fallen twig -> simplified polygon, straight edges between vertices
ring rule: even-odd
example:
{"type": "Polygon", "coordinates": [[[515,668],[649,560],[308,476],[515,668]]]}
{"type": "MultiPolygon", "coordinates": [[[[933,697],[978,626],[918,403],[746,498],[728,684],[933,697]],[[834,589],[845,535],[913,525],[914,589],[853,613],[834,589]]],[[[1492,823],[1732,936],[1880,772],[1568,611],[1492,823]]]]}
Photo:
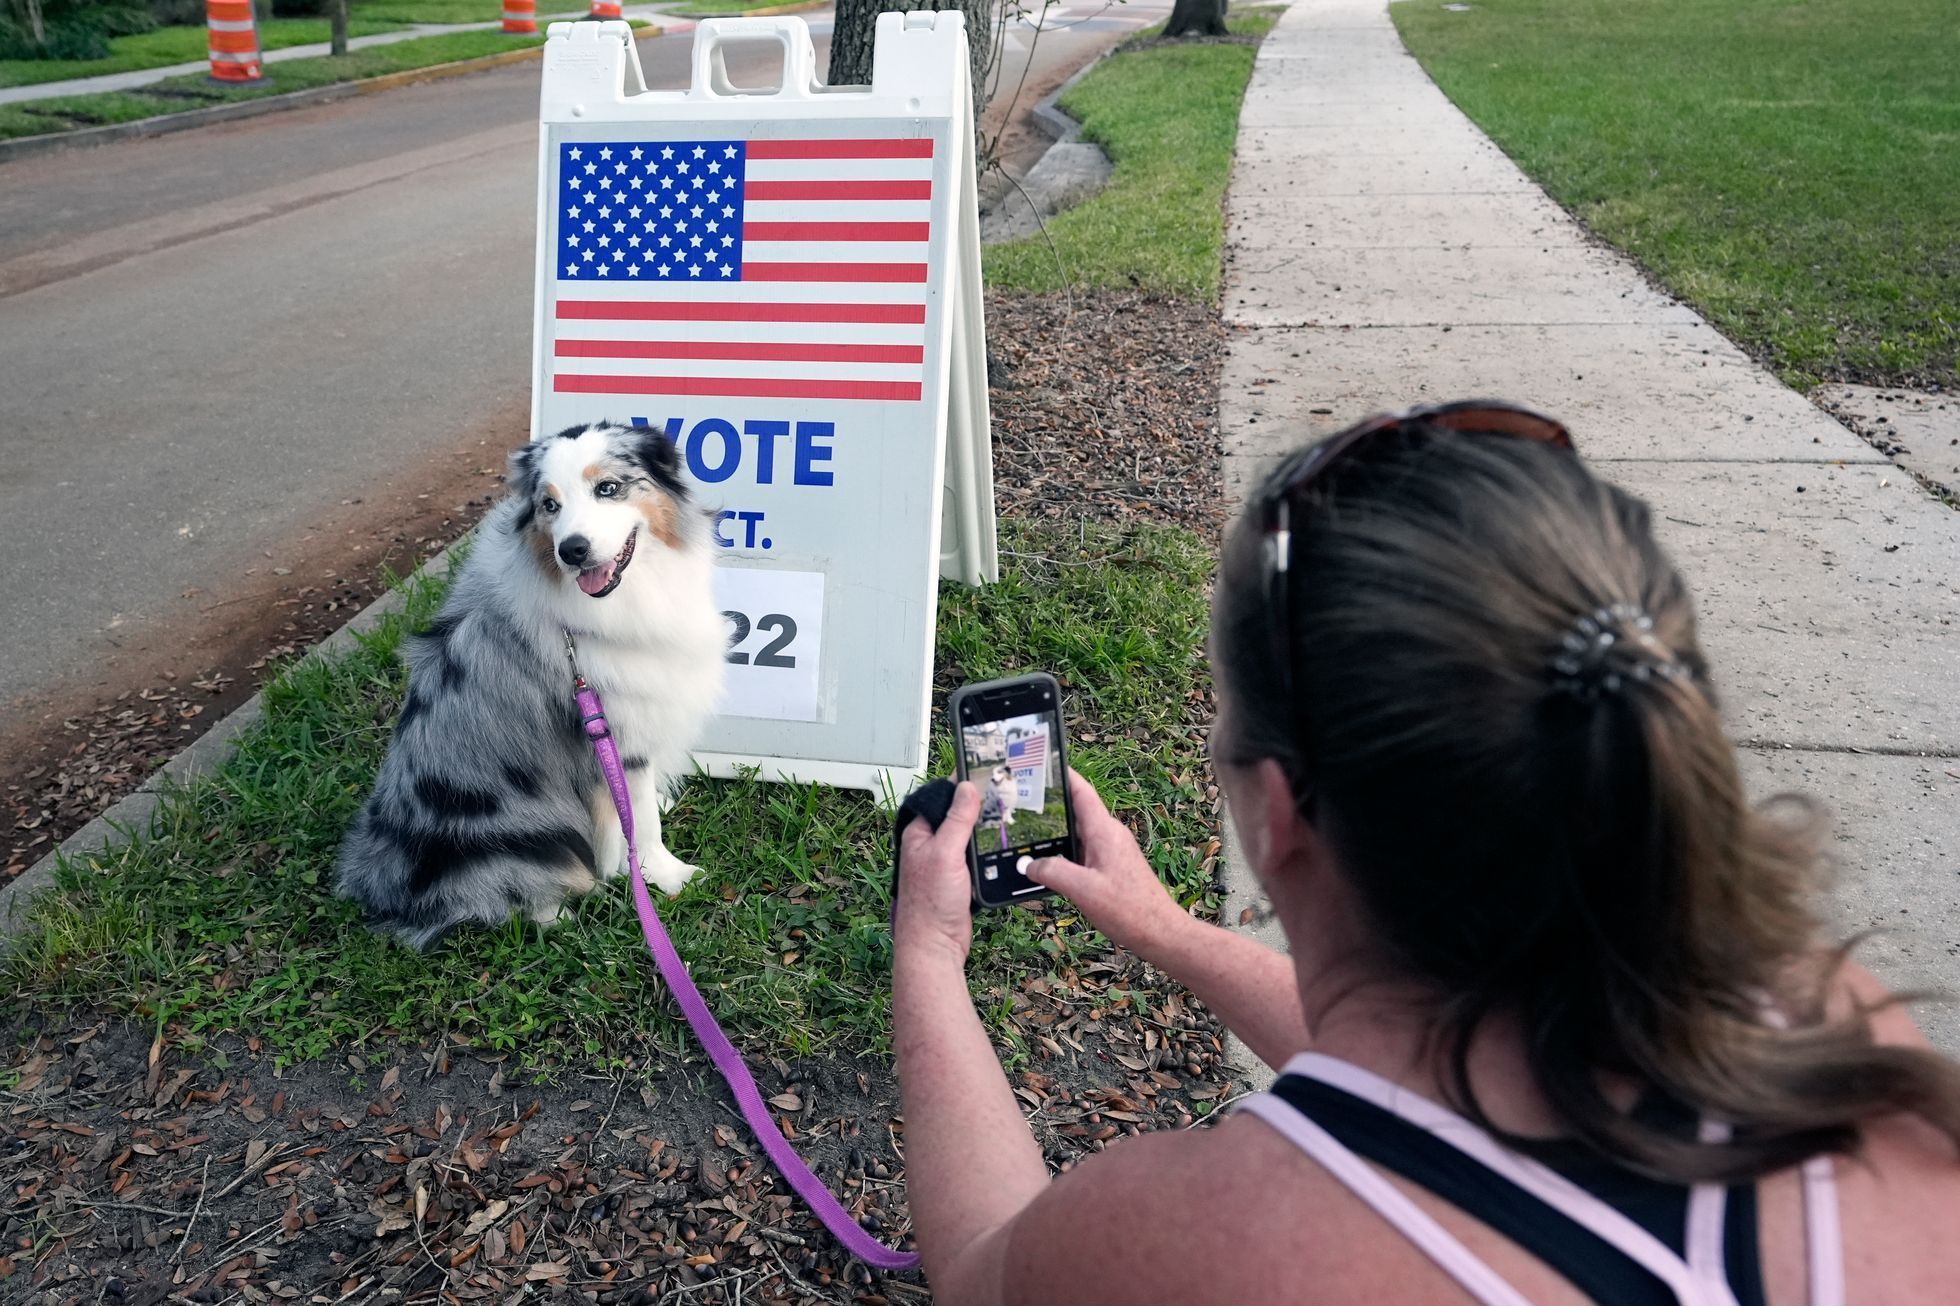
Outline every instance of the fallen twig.
{"type": "MultiPolygon", "coordinates": [[[[231,1194],[256,1172],[264,1168],[288,1146],[283,1143],[277,1143],[269,1147],[256,1162],[248,1163],[244,1170],[223,1189],[213,1195],[213,1200],[221,1200],[231,1194]]],[[[203,1200],[200,1194],[200,1205],[203,1200]]]]}
{"type": "Polygon", "coordinates": [[[181,1264],[182,1257],[196,1223],[203,1210],[208,1189],[208,1176],[212,1157],[207,1153],[201,1177],[198,1199],[188,1220],[182,1237],[171,1259],[173,1263],[181,1264]]]}
{"type": "Polygon", "coordinates": [[[160,1208],[134,1203],[85,1199],[72,1199],[70,1204],[79,1207],[98,1209],[125,1210],[153,1214],[173,1219],[186,1219],[193,1213],[179,1210],[160,1208]]]}

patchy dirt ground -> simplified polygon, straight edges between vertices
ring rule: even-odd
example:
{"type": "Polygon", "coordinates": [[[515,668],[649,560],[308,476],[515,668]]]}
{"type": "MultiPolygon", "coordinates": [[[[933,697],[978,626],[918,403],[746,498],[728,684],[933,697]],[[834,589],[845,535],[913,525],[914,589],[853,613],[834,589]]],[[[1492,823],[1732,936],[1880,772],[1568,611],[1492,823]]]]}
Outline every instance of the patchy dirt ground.
{"type": "MultiPolygon", "coordinates": [[[[915,1276],[882,1276],[841,1255],[770,1169],[699,1054],[683,1067],[625,1056],[623,1069],[532,1083],[503,1057],[459,1046],[381,1048],[283,1071],[231,1036],[189,1055],[127,1027],[97,1024],[81,1030],[10,1029],[0,1150],[0,1298],[57,1305],[296,1301],[331,1303],[557,1300],[595,1302],[904,1302],[930,1300],[915,1276]]],[[[1184,996],[1143,1011],[1126,994],[1147,977],[1125,956],[1090,965],[1060,986],[1037,979],[1012,995],[1013,1020],[1030,1053],[1012,1080],[1047,1159],[1059,1171],[1124,1134],[1194,1125],[1235,1091],[1214,1020],[1184,996]]],[[[865,1226],[888,1240],[906,1241],[903,1125],[888,1064],[774,1060],[756,1069],[784,1130],[865,1226]]]]}
{"type": "MultiPolygon", "coordinates": [[[[201,1047],[78,1012],[68,1021],[0,1027],[0,1300],[42,1303],[454,1303],[478,1301],[900,1303],[930,1298],[915,1276],[882,1277],[841,1256],[767,1167],[704,1059],[679,1064],[647,1048],[609,1050],[607,1069],[533,1080],[506,1056],[461,1045],[388,1045],[282,1070],[249,1039],[227,1035],[201,1047]]],[[[1075,520],[1144,517],[1215,534],[1221,514],[1216,394],[1224,335],[1214,313],[1130,294],[1006,299],[989,305],[996,488],[1002,514],[1075,520]]],[[[1014,1085],[1050,1164],[1060,1170],[1123,1135],[1195,1124],[1237,1091],[1215,1020],[1186,996],[1141,1009],[1132,992],[1161,986],[1131,957],[1116,955],[1052,982],[1034,977],[1004,997],[1024,1056],[1012,1068],[1014,1085]]],[[[322,587],[298,567],[240,617],[234,656],[127,694],[43,731],[60,766],[12,780],[8,803],[39,814],[48,838],[105,806],[254,687],[268,662],[315,641],[376,592],[372,575],[349,568],[322,587]]],[[[847,1205],[887,1240],[905,1238],[903,1122],[886,1062],[774,1061],[755,1067],[782,1123],[847,1205]]],[[[487,503],[474,449],[430,493],[445,510],[395,522],[385,539],[399,568],[464,531],[487,503]]]]}

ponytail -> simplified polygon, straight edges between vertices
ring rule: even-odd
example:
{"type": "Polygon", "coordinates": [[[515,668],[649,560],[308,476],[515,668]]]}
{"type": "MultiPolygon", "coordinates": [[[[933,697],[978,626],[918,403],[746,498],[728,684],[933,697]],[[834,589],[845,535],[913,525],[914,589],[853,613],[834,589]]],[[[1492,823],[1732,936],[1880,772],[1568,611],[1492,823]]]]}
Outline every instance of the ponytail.
{"type": "Polygon", "coordinates": [[[1394,963],[1439,994],[1436,1024],[1461,1110],[1492,1131],[1469,1082],[1468,1049],[1481,1022],[1500,1011],[1518,1020],[1537,1085],[1573,1134],[1613,1161],[1674,1182],[1742,1180],[1855,1144],[1866,1121],[1901,1111],[1918,1115],[1960,1144],[1960,1066],[1927,1050],[1874,1044],[1867,1010],[1834,1017],[1826,1006],[1847,952],[1817,953],[1824,819],[1808,800],[1787,797],[1752,810],[1724,732],[1685,585],[1654,539],[1645,505],[1597,478],[1572,454],[1523,441],[1416,432],[1372,442],[1330,471],[1294,530],[1293,666],[1279,674],[1252,532],[1239,528],[1229,542],[1218,607],[1221,680],[1237,704],[1235,749],[1247,760],[1270,756],[1313,791],[1322,826],[1394,963]],[[1630,1078],[1653,1094],[1731,1126],[1727,1139],[1704,1141],[1626,1111],[1602,1091],[1601,1072],[1630,1078]]]}

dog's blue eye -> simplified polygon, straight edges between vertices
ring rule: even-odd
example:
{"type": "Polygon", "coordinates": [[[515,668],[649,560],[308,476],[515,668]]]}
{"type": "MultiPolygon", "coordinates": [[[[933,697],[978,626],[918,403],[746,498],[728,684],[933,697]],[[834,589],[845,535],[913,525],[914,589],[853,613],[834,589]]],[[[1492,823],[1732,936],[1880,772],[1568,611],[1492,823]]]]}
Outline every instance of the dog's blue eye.
{"type": "Polygon", "coordinates": [[[619,493],[620,483],[614,480],[607,480],[598,483],[594,489],[598,497],[614,497],[619,493]]]}
{"type": "Polygon", "coordinates": [[[560,505],[556,500],[547,498],[542,504],[543,510],[549,515],[555,514],[560,510],[560,505]]]}

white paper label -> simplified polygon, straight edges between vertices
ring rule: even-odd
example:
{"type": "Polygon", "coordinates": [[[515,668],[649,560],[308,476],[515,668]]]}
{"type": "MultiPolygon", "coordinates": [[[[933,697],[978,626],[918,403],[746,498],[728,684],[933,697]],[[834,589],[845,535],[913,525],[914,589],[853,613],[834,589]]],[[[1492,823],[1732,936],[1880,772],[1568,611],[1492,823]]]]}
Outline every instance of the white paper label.
{"type": "Polygon", "coordinates": [[[801,721],[818,721],[825,577],[823,573],[720,566],[715,572],[715,597],[729,625],[726,684],[718,711],[728,716],[801,721]]]}

